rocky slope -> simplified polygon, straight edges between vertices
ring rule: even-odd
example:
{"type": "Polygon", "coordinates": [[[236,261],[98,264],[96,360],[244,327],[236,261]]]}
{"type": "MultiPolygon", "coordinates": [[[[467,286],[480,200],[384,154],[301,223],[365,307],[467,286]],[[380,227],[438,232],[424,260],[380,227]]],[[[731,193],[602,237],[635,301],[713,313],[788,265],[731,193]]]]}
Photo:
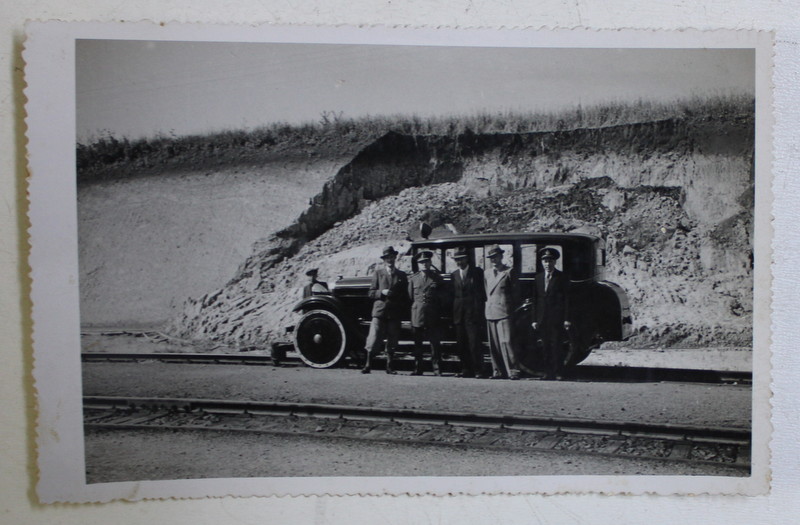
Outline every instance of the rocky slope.
{"type": "Polygon", "coordinates": [[[518,134],[462,135],[454,138],[387,134],[360,152],[327,183],[296,222],[269,238],[255,243],[253,251],[226,286],[201,297],[187,300],[182,313],[171,321],[168,329],[182,337],[217,340],[241,346],[263,346],[282,335],[283,326],[293,322],[292,305],[299,297],[299,277],[307,266],[319,266],[323,277],[332,280],[338,275],[363,275],[371,271],[383,243],[400,244],[422,219],[435,224],[452,223],[462,232],[523,231],[588,231],[607,238],[609,255],[608,278],[624,287],[631,297],[637,330],[633,343],[661,345],[750,345],[752,316],[753,115],[709,116],[591,129],[518,134]]]}

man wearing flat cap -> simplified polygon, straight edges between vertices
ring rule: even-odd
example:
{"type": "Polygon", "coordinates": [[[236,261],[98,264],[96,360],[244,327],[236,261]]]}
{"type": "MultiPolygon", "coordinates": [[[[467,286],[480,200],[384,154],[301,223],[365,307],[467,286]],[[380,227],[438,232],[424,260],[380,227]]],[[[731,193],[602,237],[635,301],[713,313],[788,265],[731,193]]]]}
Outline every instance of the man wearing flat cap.
{"type": "Polygon", "coordinates": [[[372,357],[377,353],[385,337],[387,341],[386,345],[387,355],[386,374],[396,374],[392,367],[392,359],[397,346],[401,328],[402,317],[408,306],[408,279],[406,273],[396,268],[395,264],[398,253],[391,245],[383,249],[381,258],[384,263],[382,267],[377,268],[373,276],[368,296],[373,300],[372,319],[366,343],[367,361],[361,373],[370,373],[372,357]]]}
{"type": "Polygon", "coordinates": [[[306,271],[305,275],[309,277],[310,281],[303,287],[303,298],[311,297],[312,295],[329,293],[329,289],[327,283],[317,279],[318,275],[318,268],[312,268],[306,271]]]}
{"type": "Polygon", "coordinates": [[[485,324],[484,309],[486,299],[483,269],[470,264],[469,256],[466,247],[457,247],[452,257],[455,261],[458,268],[450,274],[453,285],[453,321],[456,334],[456,341],[462,368],[461,377],[485,377],[483,367],[484,360],[483,351],[483,344],[481,340],[481,326],[485,324]]]}
{"type": "Polygon", "coordinates": [[[441,375],[440,368],[440,362],[441,358],[439,325],[441,316],[442,296],[444,292],[443,280],[439,272],[432,268],[432,262],[433,252],[424,249],[417,256],[418,263],[422,268],[409,279],[408,294],[412,301],[411,310],[411,323],[415,347],[414,346],[415,367],[412,375],[423,375],[423,339],[426,335],[430,343],[433,373],[437,376],[441,375]]]}
{"type": "Polygon", "coordinates": [[[571,324],[568,318],[569,313],[568,294],[569,281],[564,273],[556,269],[556,262],[560,257],[559,251],[551,246],[539,250],[539,256],[544,269],[535,276],[532,301],[534,308],[532,312],[532,327],[537,332],[542,342],[545,379],[559,379],[564,363],[563,344],[571,324]]]}
{"type": "Polygon", "coordinates": [[[518,304],[517,290],[518,286],[514,270],[503,263],[503,251],[497,244],[489,247],[486,256],[493,266],[485,271],[485,283],[487,299],[485,311],[489,336],[490,354],[493,370],[492,379],[508,378],[513,379],[518,379],[520,374],[515,352],[512,346],[513,337],[512,332],[513,323],[511,317],[518,304]]]}

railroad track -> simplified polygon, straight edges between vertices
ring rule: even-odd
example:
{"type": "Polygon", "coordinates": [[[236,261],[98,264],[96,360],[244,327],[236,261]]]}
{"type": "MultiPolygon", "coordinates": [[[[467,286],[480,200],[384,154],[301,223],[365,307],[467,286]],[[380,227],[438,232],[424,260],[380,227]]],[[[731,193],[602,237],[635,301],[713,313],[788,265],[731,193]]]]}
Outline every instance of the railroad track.
{"type": "MultiPolygon", "coordinates": [[[[751,372],[692,369],[632,367],[610,366],[579,365],[567,371],[563,376],[564,380],[581,381],[637,382],[673,382],[752,385],[752,376],[751,372]]],[[[259,365],[263,366],[276,364],[271,356],[263,354],[184,353],[108,353],[90,352],[81,354],[82,362],[130,362],[151,360],[173,363],[259,365]]],[[[409,371],[413,369],[413,358],[400,358],[394,363],[399,371],[409,371]]],[[[280,366],[305,366],[298,357],[288,356],[280,360],[280,366]]],[[[447,373],[456,373],[459,368],[458,361],[444,360],[443,371],[447,373]]]]}
{"type": "Polygon", "coordinates": [[[84,396],[84,426],[89,429],[254,432],[327,438],[409,443],[413,444],[595,454],[655,460],[725,465],[741,470],[745,476],[750,467],[751,434],[748,428],[709,428],[681,425],[557,418],[517,415],[483,414],[337,405],[192,399],[84,396]]]}

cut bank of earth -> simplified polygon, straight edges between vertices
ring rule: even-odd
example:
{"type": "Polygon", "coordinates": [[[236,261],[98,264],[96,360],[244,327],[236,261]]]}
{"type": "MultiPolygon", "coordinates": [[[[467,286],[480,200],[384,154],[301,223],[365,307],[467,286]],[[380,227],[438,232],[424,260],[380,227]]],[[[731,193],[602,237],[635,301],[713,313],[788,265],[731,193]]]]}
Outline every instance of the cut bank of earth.
{"type": "Polygon", "coordinates": [[[133,177],[125,188],[104,181],[81,187],[81,270],[82,318],[85,324],[155,324],[170,316],[169,330],[177,336],[262,348],[283,335],[283,326],[294,322],[290,309],[299,295],[299,277],[308,266],[320,266],[322,277],[369,274],[384,243],[404,247],[403,241],[422,219],[435,224],[452,223],[462,232],[525,231],[587,231],[607,238],[609,255],[608,279],[622,285],[631,296],[637,329],[634,344],[750,346],[752,309],[753,117],[751,108],[736,112],[702,112],[686,117],[615,126],[531,133],[462,133],[452,136],[388,133],[367,144],[353,144],[350,149],[303,143],[306,161],[284,149],[283,154],[298,161],[292,165],[273,152],[271,162],[247,162],[213,170],[205,190],[192,190],[203,171],[195,164],[168,177],[149,171],[149,176],[133,177]],[[102,210],[101,202],[115,202],[105,196],[92,201],[92,192],[114,192],[123,200],[102,210]],[[289,194],[280,186],[284,174],[305,182],[289,194]],[[209,198],[227,192],[231,181],[243,189],[224,198],[209,198]],[[135,238],[122,245],[108,240],[132,234],[135,238]],[[271,169],[282,162],[285,169],[273,177],[271,169]],[[313,149],[340,154],[315,155],[313,149]],[[276,205],[287,207],[270,216],[276,205]],[[133,209],[121,218],[114,213],[133,209]],[[155,245],[164,250],[146,252],[155,245]],[[163,179],[163,187],[151,181],[163,179]]]}

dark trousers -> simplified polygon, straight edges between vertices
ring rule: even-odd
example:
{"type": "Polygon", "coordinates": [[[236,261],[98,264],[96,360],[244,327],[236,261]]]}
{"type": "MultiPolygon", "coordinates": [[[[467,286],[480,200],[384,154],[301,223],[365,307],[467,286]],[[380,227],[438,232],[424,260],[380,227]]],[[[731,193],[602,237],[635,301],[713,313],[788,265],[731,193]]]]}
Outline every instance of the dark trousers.
{"type": "Polygon", "coordinates": [[[560,374],[563,368],[563,363],[565,356],[563,350],[565,335],[564,331],[555,326],[551,328],[543,330],[541,334],[544,356],[544,372],[549,376],[554,376],[560,374]]]}
{"type": "Polygon", "coordinates": [[[483,375],[484,363],[482,344],[480,337],[480,331],[481,323],[473,322],[455,324],[457,346],[462,368],[462,374],[466,376],[483,375]]]}
{"type": "Polygon", "coordinates": [[[441,347],[440,336],[438,327],[433,326],[431,327],[412,327],[415,346],[414,349],[414,355],[417,360],[421,360],[423,356],[423,341],[426,334],[430,343],[433,372],[440,372],[441,354],[441,347]]]}

